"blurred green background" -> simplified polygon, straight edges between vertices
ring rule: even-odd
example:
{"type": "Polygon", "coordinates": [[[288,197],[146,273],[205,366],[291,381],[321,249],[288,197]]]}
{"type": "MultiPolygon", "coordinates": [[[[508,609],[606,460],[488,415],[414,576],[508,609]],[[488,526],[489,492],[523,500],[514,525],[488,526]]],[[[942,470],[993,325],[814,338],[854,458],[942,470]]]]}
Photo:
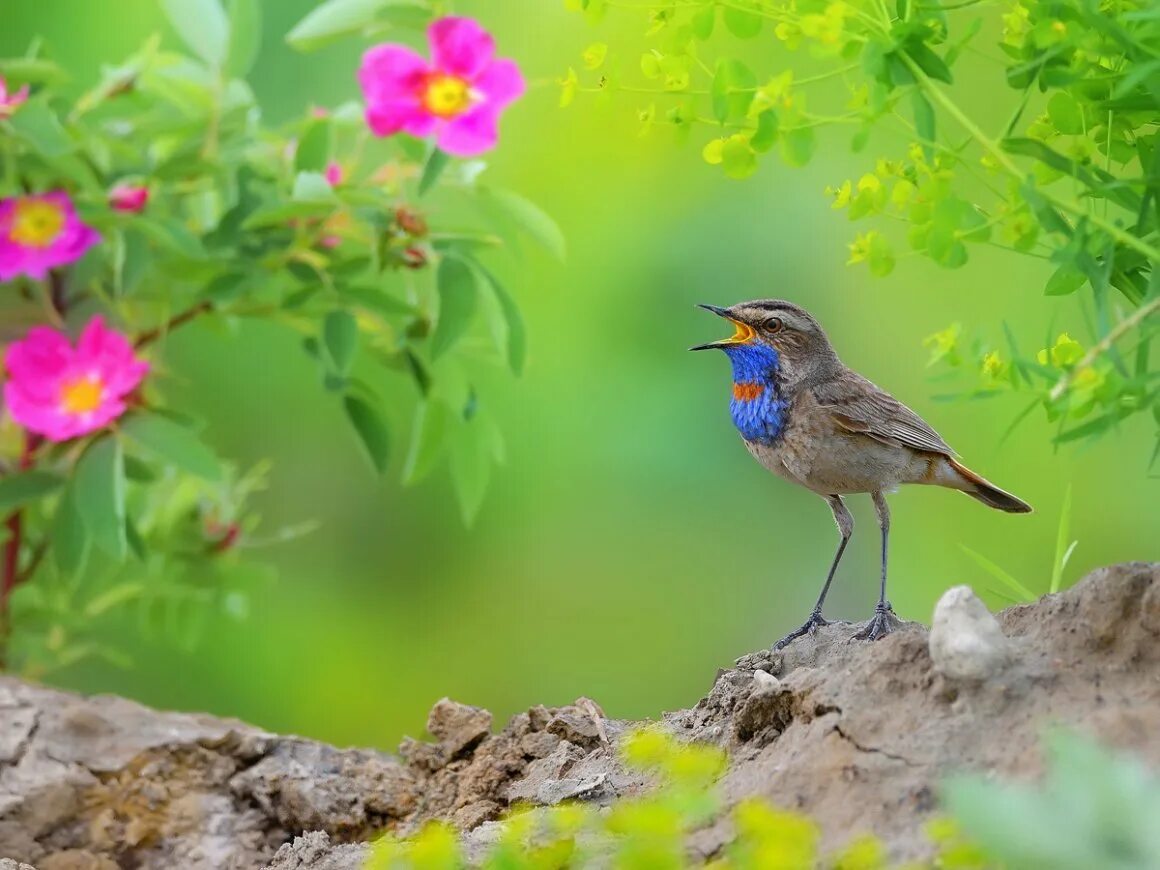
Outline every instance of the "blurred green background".
{"type": "MultiPolygon", "coordinates": [[[[921,339],[953,322],[986,327],[997,340],[1003,319],[1028,347],[1040,347],[1048,326],[1088,340],[1078,302],[1043,298],[1044,263],[998,251],[974,250],[968,267],[949,273],[920,258],[903,258],[893,276],[881,282],[843,264],[854,229],[821,193],[825,186],[862,173],[872,154],[902,145],[877,138],[863,156],[849,154],[846,132],[824,134],[818,156],[807,170],[788,170],[771,158],[748,182],[729,182],[698,156],[704,135],[679,148],[666,135],[638,138],[637,103],[619,98],[604,107],[584,98],[560,111],[555,81],[591,41],[638,45],[640,20],[622,16],[594,31],[555,0],[462,1],[455,9],[482,19],[534,86],[508,114],[487,177],[536,199],[560,221],[570,244],[563,267],[536,252],[498,266],[520,297],[529,324],[531,356],[524,378],[487,373],[483,396],[504,429],[509,451],[474,529],[463,528],[445,471],[413,491],[370,476],[334,400],[324,394],[296,338],[259,326],[232,337],[194,326],[169,342],[169,363],[184,380],[180,399],[209,420],[209,437],[226,457],[275,461],[271,488],[259,501],[269,528],[318,517],[322,528],[311,536],[255,555],[275,563],[280,577],[256,596],[248,622],[215,621],[193,655],[155,644],[137,644],[137,668],[77,667],[52,678],[70,689],[120,692],[154,705],[210,711],[335,742],[393,747],[404,733],[420,734],[429,705],[443,695],[491,708],[500,718],[533,704],[592,696],[614,717],[643,717],[690,704],[708,689],[716,668],[779,637],[807,615],[837,540],[825,503],[772,477],[751,461],[727,419],[728,369],[724,355],[687,354],[685,347],[723,335],[721,323],[692,304],[783,295],[819,315],[846,361],[915,407],[980,471],[1037,506],[1031,517],[1004,516],[950,492],[915,487],[893,496],[892,601],[901,615],[926,621],[939,594],[954,583],[996,586],[959,548],[977,549],[1037,590],[1047,588],[1063,492],[1073,485],[1072,535],[1080,541],[1064,581],[1111,561],[1160,558],[1160,482],[1146,470],[1153,432],[1142,420],[1098,444],[1054,451],[1051,427],[1038,412],[1001,444],[1021,401],[937,403],[921,339]]],[[[4,0],[0,54],[20,53],[37,34],[86,86],[102,62],[117,62],[155,31],[179,46],[152,0],[4,0]]],[[[270,120],[355,98],[356,47],[349,42],[307,56],[290,51],[281,37],[313,4],[311,0],[269,0],[264,5],[266,38],[252,80],[270,120]]],[[[858,527],[826,612],[833,617],[865,619],[875,600],[878,538],[868,497],[853,497],[858,527]]],[[[992,96],[1002,88],[999,67],[978,61],[957,89],[966,106],[997,122],[1008,110],[992,96]]],[[[396,464],[402,455],[409,390],[399,381],[396,464]]],[[[761,67],[776,72],[787,64],[771,57],[761,67]]],[[[777,51],[770,35],[754,51],[777,51]]]]}

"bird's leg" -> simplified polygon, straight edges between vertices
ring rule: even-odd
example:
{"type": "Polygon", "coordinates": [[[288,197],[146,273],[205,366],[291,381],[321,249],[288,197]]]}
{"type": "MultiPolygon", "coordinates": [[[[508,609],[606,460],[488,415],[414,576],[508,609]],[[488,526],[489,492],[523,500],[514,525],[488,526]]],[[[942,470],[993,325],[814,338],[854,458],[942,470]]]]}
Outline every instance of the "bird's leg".
{"type": "Polygon", "coordinates": [[[822,616],[822,608],[842,556],[852,534],[854,523],[853,518],[841,498],[837,495],[826,497],[841,535],[841,539],[815,607],[810,616],[803,625],[783,638],[775,644],[775,649],[782,649],[794,640],[809,633],[817,626],[829,624],[822,616]]]}
{"type": "Polygon", "coordinates": [[[874,615],[865,628],[855,635],[855,639],[870,640],[877,640],[892,632],[901,625],[886,597],[888,543],[890,524],[890,513],[884,494],[880,491],[875,491],[872,496],[882,536],[880,596],[874,615]]]}

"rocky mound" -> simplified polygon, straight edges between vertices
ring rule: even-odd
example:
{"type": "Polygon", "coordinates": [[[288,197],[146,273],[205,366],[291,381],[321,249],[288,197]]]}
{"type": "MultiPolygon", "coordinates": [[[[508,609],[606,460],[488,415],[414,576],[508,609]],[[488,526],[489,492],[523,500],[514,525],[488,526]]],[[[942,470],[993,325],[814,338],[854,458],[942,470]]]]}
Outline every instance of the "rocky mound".
{"type": "MultiPolygon", "coordinates": [[[[477,846],[495,834],[494,820],[514,801],[549,805],[569,798],[607,804],[646,785],[616,762],[616,743],[635,723],[610,720],[587,698],[563,708],[533,707],[493,734],[490,713],[443,699],[427,721],[433,742],[404,741],[397,756],[366,750],[341,750],[300,738],[275,736],[238,722],[195,715],[156,712],[116,697],[85,698],[0,679],[0,856],[45,870],[115,870],[119,868],[211,870],[345,870],[359,867],[366,851],[358,842],[381,830],[411,831],[430,818],[450,819],[477,846]]],[[[848,641],[857,626],[835,623],[781,651],[750,654],[719,674],[709,694],[693,708],[664,715],[664,725],[685,738],[719,743],[731,753],[721,787],[727,804],[752,795],[810,814],[823,826],[825,848],[837,848],[859,832],[875,831],[900,859],[926,853],[920,827],[936,810],[938,783],[947,772],[965,768],[1032,777],[1039,771],[1039,737],[1053,721],[1075,727],[1160,766],[1160,680],[1160,565],[1133,563],[1099,570],[1067,592],[993,616],[962,586],[943,597],[931,632],[912,624],[874,645],[848,641]]],[[[723,822],[698,832],[690,848],[711,857],[729,838],[723,822]]]]}

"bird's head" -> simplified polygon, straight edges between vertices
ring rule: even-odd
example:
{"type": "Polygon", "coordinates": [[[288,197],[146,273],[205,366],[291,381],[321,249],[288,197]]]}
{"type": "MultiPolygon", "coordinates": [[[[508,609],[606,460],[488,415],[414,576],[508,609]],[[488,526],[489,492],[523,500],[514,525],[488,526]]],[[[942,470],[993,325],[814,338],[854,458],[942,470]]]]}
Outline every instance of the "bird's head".
{"type": "Polygon", "coordinates": [[[690,350],[721,349],[729,355],[734,364],[735,373],[747,368],[764,364],[776,369],[780,381],[790,387],[821,367],[836,364],[836,358],[825,332],[815,318],[801,307],[787,301],[770,299],[740,303],[728,308],[705,304],[699,306],[729,321],[734,326],[734,334],[729,337],[690,348],[690,350]]]}

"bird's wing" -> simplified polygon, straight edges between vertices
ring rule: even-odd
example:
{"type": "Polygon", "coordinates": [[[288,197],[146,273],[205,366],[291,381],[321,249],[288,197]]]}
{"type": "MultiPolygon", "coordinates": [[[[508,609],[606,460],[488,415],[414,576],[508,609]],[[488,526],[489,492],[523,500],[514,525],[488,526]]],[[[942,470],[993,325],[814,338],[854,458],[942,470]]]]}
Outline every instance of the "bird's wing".
{"type": "Polygon", "coordinates": [[[838,425],[850,431],[864,434],[888,444],[953,456],[955,452],[927,423],[913,411],[865,378],[847,370],[840,376],[815,387],[813,392],[820,405],[831,413],[838,425]]]}

